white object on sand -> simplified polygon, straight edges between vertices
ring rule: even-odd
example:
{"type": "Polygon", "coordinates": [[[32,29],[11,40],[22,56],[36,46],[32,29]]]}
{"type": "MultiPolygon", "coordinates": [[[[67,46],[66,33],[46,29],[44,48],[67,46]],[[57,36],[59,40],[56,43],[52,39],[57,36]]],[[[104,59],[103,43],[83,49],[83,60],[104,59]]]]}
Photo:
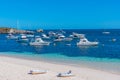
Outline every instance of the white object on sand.
{"type": "Polygon", "coordinates": [[[69,72],[64,73],[60,73],[56,76],[61,77],[70,77],[74,76],[71,72],[71,70],[67,71],[69,72]]]}
{"type": "Polygon", "coordinates": [[[45,70],[30,70],[30,73],[28,74],[44,74],[48,72],[45,70]]]}

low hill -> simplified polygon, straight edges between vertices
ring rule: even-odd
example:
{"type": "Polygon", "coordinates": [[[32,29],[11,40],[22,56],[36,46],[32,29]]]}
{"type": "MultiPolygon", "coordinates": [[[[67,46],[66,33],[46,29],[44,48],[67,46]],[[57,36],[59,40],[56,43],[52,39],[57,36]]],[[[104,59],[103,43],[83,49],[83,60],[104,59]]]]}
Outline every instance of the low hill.
{"type": "Polygon", "coordinates": [[[9,32],[11,28],[3,27],[0,28],[0,33],[8,33],[9,32]]]}
{"type": "Polygon", "coordinates": [[[18,33],[16,34],[23,33],[29,33],[27,34],[32,33],[34,33],[32,31],[22,30],[18,30],[13,28],[1,27],[0,28],[0,34],[13,33],[18,33]]]}

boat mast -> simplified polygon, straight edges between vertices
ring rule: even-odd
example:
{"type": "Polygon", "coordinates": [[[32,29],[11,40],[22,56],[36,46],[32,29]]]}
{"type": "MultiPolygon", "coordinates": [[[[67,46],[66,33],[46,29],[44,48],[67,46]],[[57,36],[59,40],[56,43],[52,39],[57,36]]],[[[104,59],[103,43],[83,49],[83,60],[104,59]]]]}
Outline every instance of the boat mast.
{"type": "Polygon", "coordinates": [[[17,24],[15,25],[17,25],[17,29],[19,29],[19,20],[17,20],[17,24]]]}

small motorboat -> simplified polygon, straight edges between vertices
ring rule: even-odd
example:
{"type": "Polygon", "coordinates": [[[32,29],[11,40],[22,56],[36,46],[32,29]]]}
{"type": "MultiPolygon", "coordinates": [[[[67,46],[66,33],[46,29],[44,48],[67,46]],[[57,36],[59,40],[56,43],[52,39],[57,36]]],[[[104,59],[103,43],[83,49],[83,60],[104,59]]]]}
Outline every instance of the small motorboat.
{"type": "Polygon", "coordinates": [[[64,39],[58,38],[57,38],[53,41],[58,42],[59,42],[63,40],[64,39]]]}
{"type": "Polygon", "coordinates": [[[72,35],[68,36],[70,37],[75,38],[84,38],[85,36],[85,34],[81,34],[73,32],[72,35]]]}
{"type": "Polygon", "coordinates": [[[43,32],[43,29],[37,29],[39,30],[35,30],[38,32],[43,32]]]}
{"type": "Polygon", "coordinates": [[[10,33],[6,36],[8,40],[9,39],[18,39],[18,36],[14,36],[14,35],[10,33]]]}
{"type": "Polygon", "coordinates": [[[42,34],[42,38],[45,39],[50,39],[50,37],[45,34],[42,34]]]}
{"type": "Polygon", "coordinates": [[[28,42],[29,40],[25,34],[21,34],[18,38],[17,42],[28,42]]]}
{"type": "Polygon", "coordinates": [[[60,73],[56,76],[59,77],[70,77],[74,76],[71,72],[71,70],[67,71],[69,72],[64,73],[60,73]]]}
{"type": "Polygon", "coordinates": [[[63,41],[72,41],[74,39],[70,38],[63,38],[63,41]]]}
{"type": "Polygon", "coordinates": [[[38,74],[44,74],[48,72],[45,70],[30,70],[29,74],[33,74],[31,75],[38,74]]]}
{"type": "Polygon", "coordinates": [[[32,34],[27,34],[27,36],[26,34],[27,38],[33,38],[35,36],[32,34]]]}
{"type": "Polygon", "coordinates": [[[110,32],[101,32],[104,34],[110,34],[110,32]]]}

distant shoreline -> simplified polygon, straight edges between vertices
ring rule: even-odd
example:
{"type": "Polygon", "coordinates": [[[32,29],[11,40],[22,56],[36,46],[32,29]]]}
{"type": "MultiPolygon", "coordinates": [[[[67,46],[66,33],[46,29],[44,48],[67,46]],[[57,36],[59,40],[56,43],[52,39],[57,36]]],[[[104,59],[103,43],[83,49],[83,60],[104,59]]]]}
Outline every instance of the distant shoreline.
{"type": "Polygon", "coordinates": [[[4,27],[6,28],[2,27],[4,28],[0,28],[0,34],[6,34],[11,33],[17,34],[26,33],[30,34],[28,33],[33,33],[33,31],[25,30],[18,30],[14,28],[8,28],[4,27]],[[12,29],[12,32],[11,31],[12,29]]]}

